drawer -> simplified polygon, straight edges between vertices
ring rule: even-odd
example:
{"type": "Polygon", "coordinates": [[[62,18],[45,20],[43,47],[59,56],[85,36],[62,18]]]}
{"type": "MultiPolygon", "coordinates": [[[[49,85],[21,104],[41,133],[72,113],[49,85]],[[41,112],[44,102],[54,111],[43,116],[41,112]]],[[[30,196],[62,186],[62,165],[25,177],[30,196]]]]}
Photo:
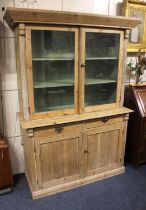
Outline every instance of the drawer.
{"type": "Polygon", "coordinates": [[[35,129],[34,132],[34,137],[46,137],[50,136],[50,137],[55,135],[58,134],[74,133],[82,132],[82,123],[69,123],[67,124],[61,124],[57,125],[56,123],[56,125],[40,128],[35,129]]]}
{"type": "Polygon", "coordinates": [[[104,117],[99,119],[89,120],[85,121],[83,125],[83,129],[86,130],[94,128],[101,126],[109,125],[123,122],[123,116],[115,116],[113,117],[104,117]]]}

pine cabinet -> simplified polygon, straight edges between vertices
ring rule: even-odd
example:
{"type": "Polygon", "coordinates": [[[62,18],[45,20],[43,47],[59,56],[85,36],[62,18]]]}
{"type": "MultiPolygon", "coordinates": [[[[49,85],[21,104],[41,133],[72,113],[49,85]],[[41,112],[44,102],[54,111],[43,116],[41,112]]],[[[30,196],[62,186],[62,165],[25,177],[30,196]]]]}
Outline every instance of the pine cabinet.
{"type": "Polygon", "coordinates": [[[22,129],[24,146],[26,174],[33,198],[35,198],[69,189],[107,177],[119,174],[124,172],[124,150],[128,116],[131,110],[123,106],[124,81],[127,39],[131,28],[140,23],[140,20],[130,18],[118,17],[113,17],[89,14],[25,9],[7,8],[4,18],[14,31],[16,38],[17,72],[18,78],[20,110],[19,117],[22,129]]]}

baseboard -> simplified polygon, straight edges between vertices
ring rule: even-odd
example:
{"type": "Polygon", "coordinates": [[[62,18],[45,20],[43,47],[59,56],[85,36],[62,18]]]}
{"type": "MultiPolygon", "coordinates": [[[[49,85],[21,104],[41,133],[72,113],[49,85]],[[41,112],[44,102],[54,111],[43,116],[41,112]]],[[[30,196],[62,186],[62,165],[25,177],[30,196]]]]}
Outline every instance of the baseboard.
{"type": "Polygon", "coordinates": [[[28,181],[30,189],[32,194],[32,198],[35,199],[43,197],[47,195],[51,195],[60,192],[75,188],[87,184],[100,180],[117,175],[121,174],[125,172],[125,167],[119,167],[121,168],[112,169],[114,170],[107,171],[103,173],[97,174],[93,176],[89,176],[82,179],[77,180],[62,184],[56,186],[50,187],[43,189],[35,191],[33,191],[27,173],[26,174],[28,181]]]}

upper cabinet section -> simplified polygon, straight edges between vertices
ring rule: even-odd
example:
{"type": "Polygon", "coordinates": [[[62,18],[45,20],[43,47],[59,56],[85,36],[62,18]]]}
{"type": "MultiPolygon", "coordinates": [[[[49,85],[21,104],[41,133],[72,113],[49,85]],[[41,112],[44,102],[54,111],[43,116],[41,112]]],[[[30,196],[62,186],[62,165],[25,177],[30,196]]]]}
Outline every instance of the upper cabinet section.
{"type": "Polygon", "coordinates": [[[123,93],[123,70],[124,62],[123,58],[127,39],[131,28],[136,26],[140,21],[136,19],[121,17],[113,17],[98,15],[79,13],[75,13],[51,11],[26,9],[7,8],[4,18],[8,24],[16,31],[17,41],[18,76],[20,92],[20,109],[24,119],[35,119],[49,117],[54,117],[70,115],[80,115],[84,113],[90,113],[96,111],[107,110],[122,107],[123,93]]]}

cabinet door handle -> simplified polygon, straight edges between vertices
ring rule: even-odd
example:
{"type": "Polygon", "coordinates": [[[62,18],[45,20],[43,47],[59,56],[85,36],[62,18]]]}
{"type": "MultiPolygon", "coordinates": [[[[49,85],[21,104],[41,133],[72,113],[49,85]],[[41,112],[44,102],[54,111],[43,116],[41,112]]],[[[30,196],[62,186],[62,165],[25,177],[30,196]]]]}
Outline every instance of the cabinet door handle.
{"type": "Polygon", "coordinates": [[[102,120],[101,121],[105,123],[110,119],[108,117],[104,117],[100,119],[102,120]]]}
{"type": "Polygon", "coordinates": [[[81,64],[81,68],[85,68],[87,66],[85,64],[81,64]]]}
{"type": "Polygon", "coordinates": [[[63,131],[62,130],[65,128],[61,125],[55,125],[55,131],[59,133],[63,131]]]}
{"type": "Polygon", "coordinates": [[[88,151],[86,150],[84,150],[84,154],[88,154],[88,151]]]}

